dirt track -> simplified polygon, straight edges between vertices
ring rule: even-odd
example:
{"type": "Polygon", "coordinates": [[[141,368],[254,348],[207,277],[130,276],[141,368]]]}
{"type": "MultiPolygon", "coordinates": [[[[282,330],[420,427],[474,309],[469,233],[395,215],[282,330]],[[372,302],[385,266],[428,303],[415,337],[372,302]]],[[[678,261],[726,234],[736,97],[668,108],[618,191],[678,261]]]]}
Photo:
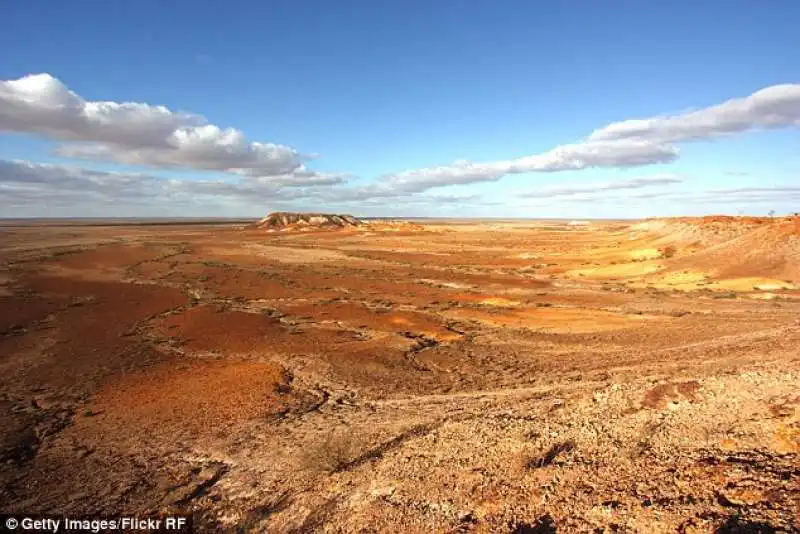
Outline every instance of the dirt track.
{"type": "Polygon", "coordinates": [[[0,401],[0,500],[3,512],[116,513],[193,512],[200,529],[252,529],[273,532],[580,532],[596,530],[632,532],[795,532],[800,519],[800,224],[797,220],[744,220],[710,219],[604,223],[573,227],[562,223],[516,222],[372,226],[319,232],[268,232],[231,225],[88,227],[4,227],[0,246],[0,370],[4,383],[0,401]]]}

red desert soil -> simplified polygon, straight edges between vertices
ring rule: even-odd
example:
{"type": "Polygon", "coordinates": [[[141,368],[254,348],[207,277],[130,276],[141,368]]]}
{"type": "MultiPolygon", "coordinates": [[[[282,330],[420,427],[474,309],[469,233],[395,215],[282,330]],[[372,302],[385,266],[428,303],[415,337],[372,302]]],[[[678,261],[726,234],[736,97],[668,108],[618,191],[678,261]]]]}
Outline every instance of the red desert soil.
{"type": "Polygon", "coordinates": [[[426,314],[408,311],[398,311],[382,308],[374,309],[355,303],[334,302],[332,303],[302,303],[281,305],[277,307],[280,311],[293,316],[314,318],[317,322],[328,321],[346,324],[351,327],[392,333],[415,332],[439,341],[448,341],[460,338],[459,334],[447,329],[444,323],[426,314]]]}
{"type": "MultiPolygon", "coordinates": [[[[292,324],[284,324],[278,319],[270,316],[265,313],[228,310],[218,306],[202,305],[166,317],[157,326],[159,334],[168,341],[174,340],[187,350],[192,351],[269,357],[278,354],[307,353],[311,351],[325,352],[327,347],[352,343],[354,332],[348,330],[314,327],[302,329],[292,324]]],[[[325,317],[317,317],[321,321],[325,321],[325,317]]]]}
{"type": "Polygon", "coordinates": [[[48,346],[25,365],[7,369],[8,376],[19,382],[13,389],[24,383],[42,389],[49,386],[62,388],[72,394],[91,390],[89,386],[109,375],[163,359],[159,352],[138,341],[135,336],[137,324],[152,316],[184,304],[188,299],[178,291],[170,288],[110,282],[89,281],[48,276],[23,276],[20,280],[24,288],[45,299],[61,299],[62,305],[43,318],[32,313],[40,303],[34,302],[27,306],[26,297],[20,296],[16,303],[26,313],[16,316],[25,339],[34,340],[48,346]]]}
{"type": "Polygon", "coordinates": [[[125,514],[192,513],[197,531],[338,532],[797,532],[800,521],[800,226],[799,218],[681,218],[571,225],[560,221],[441,221],[427,224],[286,213],[269,216],[262,224],[7,226],[0,246],[0,513],[125,514]]]}
{"type": "Polygon", "coordinates": [[[110,245],[98,248],[73,252],[57,256],[48,261],[42,262],[43,265],[51,265],[60,267],[65,269],[87,271],[124,269],[126,267],[161,257],[170,252],[169,247],[137,245],[110,245]]]}
{"type": "Polygon", "coordinates": [[[178,364],[173,361],[153,367],[145,371],[125,374],[108,381],[92,402],[89,412],[98,414],[82,420],[73,430],[80,432],[83,427],[91,426],[97,431],[118,437],[133,434],[134,440],[169,439],[176,439],[179,434],[194,436],[210,436],[240,423],[277,414],[287,409],[295,400],[290,393],[288,377],[280,366],[273,363],[227,360],[211,360],[178,364]]]}

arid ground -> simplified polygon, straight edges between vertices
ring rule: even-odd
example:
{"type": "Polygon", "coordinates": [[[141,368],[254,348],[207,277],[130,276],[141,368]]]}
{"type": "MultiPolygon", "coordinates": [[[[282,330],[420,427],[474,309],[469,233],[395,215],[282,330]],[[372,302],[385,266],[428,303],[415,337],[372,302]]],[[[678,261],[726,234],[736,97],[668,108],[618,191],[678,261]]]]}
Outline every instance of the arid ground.
{"type": "Polygon", "coordinates": [[[198,530],[319,532],[797,532],[800,521],[800,219],[708,218],[570,224],[565,221],[380,222],[343,229],[268,230],[239,224],[143,225],[8,225],[0,228],[0,506],[3,512],[147,514],[175,511],[193,513],[198,530]]]}

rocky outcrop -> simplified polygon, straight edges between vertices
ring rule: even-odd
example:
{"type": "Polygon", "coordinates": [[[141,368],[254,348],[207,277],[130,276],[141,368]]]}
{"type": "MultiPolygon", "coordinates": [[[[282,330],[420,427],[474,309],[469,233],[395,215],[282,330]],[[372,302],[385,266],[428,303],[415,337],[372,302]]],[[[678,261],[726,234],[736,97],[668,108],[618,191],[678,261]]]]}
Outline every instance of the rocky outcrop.
{"type": "Polygon", "coordinates": [[[275,212],[268,215],[255,224],[256,227],[271,230],[293,230],[334,229],[354,227],[362,225],[361,221],[350,215],[340,214],[308,213],[284,212],[275,212]]]}

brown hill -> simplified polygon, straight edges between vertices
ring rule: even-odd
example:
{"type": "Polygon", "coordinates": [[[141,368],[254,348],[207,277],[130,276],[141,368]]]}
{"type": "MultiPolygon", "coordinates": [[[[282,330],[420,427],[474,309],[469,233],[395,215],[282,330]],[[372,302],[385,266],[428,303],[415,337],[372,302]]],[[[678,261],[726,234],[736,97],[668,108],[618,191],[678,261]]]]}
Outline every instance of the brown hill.
{"type": "Polygon", "coordinates": [[[282,230],[297,230],[306,231],[320,229],[338,229],[356,227],[362,225],[361,221],[350,215],[342,214],[306,213],[284,212],[273,212],[268,215],[255,224],[254,227],[277,231],[282,230]]]}
{"type": "Polygon", "coordinates": [[[713,269],[720,277],[772,277],[785,280],[800,281],[800,217],[763,218],[733,217],[704,217],[706,218],[662,220],[659,229],[676,244],[683,242],[702,246],[693,254],[683,255],[670,261],[669,270],[697,269],[701,268],[713,269]]]}

